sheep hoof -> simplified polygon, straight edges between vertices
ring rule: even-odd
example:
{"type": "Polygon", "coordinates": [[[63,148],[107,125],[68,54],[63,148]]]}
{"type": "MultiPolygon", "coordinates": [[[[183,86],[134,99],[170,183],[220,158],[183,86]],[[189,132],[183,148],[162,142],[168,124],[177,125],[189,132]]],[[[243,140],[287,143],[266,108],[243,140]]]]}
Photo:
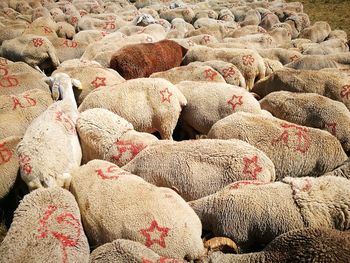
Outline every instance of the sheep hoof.
{"type": "Polygon", "coordinates": [[[238,248],[234,241],[226,237],[214,237],[204,242],[204,246],[207,250],[209,252],[220,251],[226,253],[238,254],[238,248]]]}

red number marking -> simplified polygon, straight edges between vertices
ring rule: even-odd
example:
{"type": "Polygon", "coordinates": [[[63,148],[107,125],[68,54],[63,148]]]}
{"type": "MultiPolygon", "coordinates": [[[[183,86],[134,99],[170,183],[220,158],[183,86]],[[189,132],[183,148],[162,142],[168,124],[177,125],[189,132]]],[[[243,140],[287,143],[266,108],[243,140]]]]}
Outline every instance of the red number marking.
{"type": "Polygon", "coordinates": [[[15,110],[17,107],[18,105],[21,108],[26,108],[30,107],[35,106],[37,102],[36,101],[35,99],[29,97],[29,95],[23,95],[22,98],[26,99],[24,100],[26,101],[21,103],[20,97],[18,96],[11,95],[11,97],[13,101],[13,108],[11,109],[15,110]]]}
{"type": "Polygon", "coordinates": [[[110,21],[106,21],[103,27],[103,29],[106,29],[104,30],[109,29],[115,29],[116,27],[115,22],[110,21]]]}
{"type": "Polygon", "coordinates": [[[63,125],[68,132],[68,133],[73,134],[75,134],[76,133],[75,126],[74,122],[70,119],[71,118],[62,111],[60,110],[55,113],[55,120],[63,124],[63,125]]]}
{"type": "Polygon", "coordinates": [[[19,82],[17,78],[13,76],[5,76],[0,79],[0,86],[6,88],[18,86],[19,82]]]}
{"type": "Polygon", "coordinates": [[[74,41],[66,39],[62,44],[62,46],[64,46],[70,48],[77,48],[78,44],[76,41],[74,41]]]}

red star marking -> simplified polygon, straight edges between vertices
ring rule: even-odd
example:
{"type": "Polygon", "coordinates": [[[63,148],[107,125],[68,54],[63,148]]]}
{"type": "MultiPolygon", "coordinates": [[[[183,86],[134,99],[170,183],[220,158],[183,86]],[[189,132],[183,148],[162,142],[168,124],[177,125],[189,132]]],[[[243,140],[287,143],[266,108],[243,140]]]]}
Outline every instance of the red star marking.
{"type": "Polygon", "coordinates": [[[21,169],[26,175],[29,175],[30,174],[32,170],[32,166],[30,164],[31,158],[27,155],[21,154],[19,157],[19,161],[21,169]]]}
{"type": "Polygon", "coordinates": [[[206,35],[207,36],[203,36],[202,40],[207,44],[209,41],[210,43],[210,36],[206,35]]]}
{"type": "Polygon", "coordinates": [[[204,71],[205,73],[205,79],[213,81],[218,74],[218,73],[209,68],[204,71]]]}
{"type": "Polygon", "coordinates": [[[337,123],[333,122],[335,123],[329,123],[325,122],[325,126],[326,130],[330,132],[332,135],[336,135],[336,129],[337,123]]]}
{"type": "Polygon", "coordinates": [[[261,172],[262,171],[262,167],[257,163],[258,161],[258,157],[255,155],[254,157],[250,159],[246,157],[243,158],[244,166],[243,172],[245,175],[249,175],[248,174],[254,179],[256,179],[257,174],[261,172]]]}
{"type": "Polygon", "coordinates": [[[229,188],[232,189],[238,189],[243,187],[247,185],[263,185],[268,183],[256,180],[248,180],[246,181],[241,181],[232,183],[229,188]]]}
{"type": "Polygon", "coordinates": [[[342,87],[342,89],[341,94],[340,92],[341,97],[346,97],[346,99],[349,99],[350,89],[350,85],[346,85],[342,87]]]}
{"type": "Polygon", "coordinates": [[[244,55],[242,58],[243,63],[245,66],[249,65],[251,66],[255,60],[252,55],[244,55]]]}
{"type": "Polygon", "coordinates": [[[1,143],[3,144],[0,144],[0,165],[1,165],[8,162],[11,158],[13,154],[12,153],[5,145],[5,143],[1,143]]]}
{"type": "Polygon", "coordinates": [[[106,86],[106,78],[104,77],[96,77],[91,83],[91,84],[95,89],[100,87],[102,86],[106,86]]]}
{"type": "Polygon", "coordinates": [[[243,98],[244,97],[240,96],[233,95],[231,99],[227,101],[227,105],[228,104],[232,106],[232,110],[236,110],[235,109],[237,105],[242,105],[243,103],[243,98]]]}
{"type": "Polygon", "coordinates": [[[223,69],[223,74],[224,74],[223,76],[225,79],[229,77],[232,77],[236,73],[233,67],[228,67],[230,68],[223,69]]]}
{"type": "Polygon", "coordinates": [[[170,99],[173,94],[167,89],[169,88],[166,88],[162,90],[161,89],[160,93],[162,97],[162,102],[168,101],[169,103],[171,102],[170,99]]]}
{"type": "Polygon", "coordinates": [[[170,229],[165,227],[159,227],[157,221],[155,220],[154,219],[151,223],[150,227],[147,229],[141,229],[140,231],[142,235],[146,237],[146,239],[145,246],[149,247],[153,245],[153,244],[157,244],[162,247],[165,248],[166,246],[164,238],[167,236],[170,229]],[[156,232],[155,231],[155,229],[158,235],[158,238],[152,238],[151,234],[156,232]]]}
{"type": "Polygon", "coordinates": [[[142,150],[146,147],[144,144],[140,143],[134,143],[131,141],[124,141],[120,140],[118,141],[117,141],[113,144],[116,144],[119,152],[119,154],[112,157],[114,160],[119,161],[124,154],[124,153],[129,152],[131,155],[130,161],[131,160],[142,150]]]}
{"type": "Polygon", "coordinates": [[[34,45],[34,47],[38,47],[43,45],[43,39],[41,38],[35,38],[33,39],[32,40],[32,41],[34,45]]]}
{"type": "Polygon", "coordinates": [[[298,60],[299,58],[299,56],[295,55],[293,56],[291,56],[290,59],[292,62],[298,60]]]}

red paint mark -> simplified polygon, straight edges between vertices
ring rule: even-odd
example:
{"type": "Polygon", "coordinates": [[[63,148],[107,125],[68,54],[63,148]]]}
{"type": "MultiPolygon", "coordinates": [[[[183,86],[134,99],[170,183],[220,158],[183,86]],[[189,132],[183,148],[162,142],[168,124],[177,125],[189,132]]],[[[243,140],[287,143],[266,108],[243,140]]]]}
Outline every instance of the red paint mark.
{"type": "Polygon", "coordinates": [[[195,43],[191,40],[188,40],[187,42],[189,46],[194,46],[195,43]]]}
{"type": "Polygon", "coordinates": [[[52,220],[56,220],[57,224],[65,224],[69,225],[73,227],[75,231],[74,235],[66,235],[60,232],[49,230],[49,220],[56,211],[57,213],[58,207],[55,205],[48,205],[46,212],[44,214],[43,218],[39,221],[40,225],[38,232],[40,233],[39,238],[46,238],[50,234],[60,242],[62,247],[63,253],[63,263],[67,263],[68,261],[67,247],[73,247],[77,246],[81,233],[80,222],[72,213],[64,212],[60,214],[52,220]]]}
{"type": "Polygon", "coordinates": [[[247,180],[245,181],[240,181],[232,183],[229,187],[229,189],[239,189],[247,185],[263,185],[268,184],[268,183],[256,180],[247,180]]]}
{"type": "Polygon", "coordinates": [[[96,77],[91,83],[91,84],[95,89],[100,87],[102,86],[106,86],[106,78],[104,77],[96,77]]]}
{"type": "Polygon", "coordinates": [[[205,79],[213,81],[218,74],[218,73],[213,70],[210,68],[209,68],[204,71],[205,75],[205,79]]]}
{"type": "Polygon", "coordinates": [[[129,155],[132,156],[128,159],[131,160],[142,150],[147,146],[142,143],[134,143],[131,141],[127,140],[127,141],[120,140],[113,143],[118,146],[117,147],[119,154],[117,155],[112,156],[113,159],[117,161],[118,161],[123,157],[125,153],[129,153],[129,155]]]}
{"type": "Polygon", "coordinates": [[[30,164],[31,159],[28,155],[22,154],[19,157],[19,161],[22,172],[26,174],[24,175],[28,175],[30,174],[32,170],[32,166],[30,164]]]}
{"type": "Polygon", "coordinates": [[[142,259],[142,263],[155,263],[153,261],[143,258],[142,259]]]}
{"type": "Polygon", "coordinates": [[[292,62],[298,60],[300,57],[296,55],[292,56],[289,58],[291,61],[292,62]]]}
{"type": "Polygon", "coordinates": [[[34,45],[34,47],[39,47],[43,45],[43,39],[41,38],[33,38],[32,41],[34,45]]]}
{"type": "Polygon", "coordinates": [[[286,124],[280,124],[284,131],[277,139],[272,140],[272,145],[274,146],[279,142],[281,142],[288,147],[289,147],[289,137],[290,133],[288,132],[294,131],[294,135],[298,136],[297,137],[297,141],[296,146],[294,149],[296,151],[300,151],[298,152],[304,153],[309,149],[310,145],[310,138],[308,132],[309,130],[305,127],[297,126],[299,125],[290,124],[284,123],[286,124]]]}
{"type": "Polygon", "coordinates": [[[8,162],[11,158],[13,154],[6,146],[5,144],[7,143],[0,143],[0,165],[1,165],[8,162]]]}
{"type": "Polygon", "coordinates": [[[4,76],[8,75],[8,69],[4,67],[0,67],[0,75],[2,76],[4,76]]]}
{"type": "Polygon", "coordinates": [[[63,43],[62,42],[62,46],[64,46],[70,48],[77,48],[78,44],[76,41],[65,39],[63,43]]]}
{"type": "Polygon", "coordinates": [[[130,173],[124,172],[117,172],[119,171],[119,167],[115,165],[111,165],[106,169],[105,173],[102,169],[102,168],[95,170],[95,171],[100,178],[104,180],[109,180],[118,179],[120,175],[128,174],[130,173]],[[113,175],[110,175],[111,174],[113,175]]]}
{"type": "Polygon", "coordinates": [[[84,10],[80,10],[79,13],[81,17],[82,17],[88,14],[88,12],[84,10]]]}
{"type": "Polygon", "coordinates": [[[71,24],[75,25],[76,24],[78,23],[78,17],[74,16],[71,18],[71,24]]]}
{"type": "Polygon", "coordinates": [[[258,27],[257,31],[260,33],[267,33],[267,32],[264,28],[260,27],[258,27]]]}
{"type": "Polygon", "coordinates": [[[336,134],[336,129],[337,123],[333,122],[334,123],[329,123],[325,122],[325,129],[331,133],[331,134],[335,136],[336,134]]]}
{"type": "Polygon", "coordinates": [[[0,58],[0,66],[4,66],[8,65],[8,60],[4,58],[0,58]]]}
{"type": "Polygon", "coordinates": [[[310,179],[306,179],[302,182],[304,183],[300,186],[296,184],[292,184],[293,195],[294,194],[296,194],[302,192],[310,192],[310,191],[312,187],[312,185],[310,179]]]}
{"type": "Polygon", "coordinates": [[[347,98],[345,99],[349,99],[350,91],[350,85],[346,85],[342,87],[342,90],[340,94],[342,98],[345,97],[347,98]]]}
{"type": "Polygon", "coordinates": [[[206,35],[207,36],[203,36],[202,39],[206,44],[210,42],[210,36],[206,35]]]}
{"type": "Polygon", "coordinates": [[[229,67],[224,69],[223,70],[223,75],[224,73],[223,77],[226,78],[224,79],[234,76],[236,72],[235,71],[233,67],[229,67]]]}
{"type": "Polygon", "coordinates": [[[251,66],[255,60],[252,55],[244,55],[242,58],[243,63],[245,66],[249,65],[251,66]]]}
{"type": "Polygon", "coordinates": [[[22,98],[26,100],[24,102],[22,101],[21,103],[21,98],[22,97],[18,96],[10,95],[13,101],[13,108],[11,109],[15,110],[17,107],[18,105],[21,108],[26,108],[35,106],[37,102],[36,101],[34,98],[29,97],[29,95],[25,94],[27,95],[23,95],[22,98]]]}
{"type": "Polygon", "coordinates": [[[54,32],[48,27],[44,26],[43,29],[43,30],[45,34],[50,34],[54,32]]]}
{"type": "Polygon", "coordinates": [[[153,41],[152,37],[148,36],[146,38],[146,42],[153,42],[153,41]]]}
{"type": "Polygon", "coordinates": [[[190,13],[191,12],[187,9],[183,11],[184,16],[185,15],[189,15],[190,13]]]}
{"type": "Polygon", "coordinates": [[[243,157],[243,161],[244,165],[243,172],[245,175],[249,175],[254,179],[256,179],[257,174],[261,172],[262,172],[262,168],[258,163],[258,158],[256,154],[253,158],[243,157]]]}
{"type": "Polygon", "coordinates": [[[71,134],[75,134],[76,133],[75,126],[74,122],[73,122],[69,116],[65,114],[62,110],[58,110],[60,111],[55,112],[55,120],[63,124],[63,125],[67,131],[67,132],[71,134]]]}
{"type": "Polygon", "coordinates": [[[168,88],[166,88],[162,90],[161,89],[160,93],[162,97],[162,102],[168,101],[169,103],[171,102],[170,99],[173,94],[170,92],[168,88]]]}
{"type": "Polygon", "coordinates": [[[0,86],[6,88],[18,86],[19,82],[17,78],[13,76],[5,76],[0,79],[0,86]]]}
{"type": "Polygon", "coordinates": [[[155,220],[154,219],[151,223],[150,227],[147,229],[141,229],[140,231],[142,235],[146,237],[146,239],[145,246],[149,247],[153,245],[153,244],[157,244],[163,248],[167,247],[166,246],[165,239],[163,239],[167,236],[170,229],[166,227],[159,227],[157,221],[155,220]],[[158,237],[156,238],[152,238],[151,234],[155,234],[154,233],[158,234],[158,237]]]}
{"type": "Polygon", "coordinates": [[[232,106],[232,110],[235,110],[236,106],[241,105],[243,105],[243,98],[244,97],[240,96],[233,95],[231,99],[227,101],[227,105],[228,104],[232,106]]]}
{"type": "Polygon", "coordinates": [[[116,28],[115,22],[110,21],[106,21],[103,27],[103,29],[106,29],[104,30],[108,29],[112,29],[112,30],[116,28]]]}

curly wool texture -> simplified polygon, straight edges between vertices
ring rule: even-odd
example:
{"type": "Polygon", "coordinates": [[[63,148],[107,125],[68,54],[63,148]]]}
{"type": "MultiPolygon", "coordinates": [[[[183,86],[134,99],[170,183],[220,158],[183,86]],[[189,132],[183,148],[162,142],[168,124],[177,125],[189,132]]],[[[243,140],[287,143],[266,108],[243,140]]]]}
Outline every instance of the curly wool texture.
{"type": "Polygon", "coordinates": [[[319,176],[334,169],[346,160],[347,156],[338,140],[328,132],[313,128],[298,125],[273,117],[266,117],[254,114],[243,112],[236,112],[214,124],[208,134],[208,138],[217,139],[240,139],[254,146],[265,153],[271,159],[275,166],[276,170],[276,179],[280,180],[284,177],[289,176],[293,177],[312,176],[319,176]]]}
{"type": "Polygon", "coordinates": [[[338,64],[335,61],[328,57],[323,55],[309,55],[307,56],[300,57],[300,58],[285,65],[285,67],[300,70],[319,70],[325,68],[338,68],[338,64]]]}
{"type": "Polygon", "coordinates": [[[183,57],[186,53],[187,50],[172,40],[163,40],[158,42],[128,45],[118,50],[112,57],[110,61],[110,67],[118,72],[123,77],[128,80],[129,79],[148,77],[153,73],[168,70],[172,68],[180,66],[183,57]]]}
{"type": "Polygon", "coordinates": [[[222,83],[195,82],[191,81],[184,81],[177,84],[177,86],[187,99],[187,104],[183,109],[180,116],[179,121],[186,130],[187,127],[194,129],[202,134],[207,134],[214,124],[221,119],[233,113],[233,112],[242,111],[261,114],[259,102],[255,99],[253,95],[243,88],[222,83]]]}
{"type": "Polygon", "coordinates": [[[196,259],[204,253],[204,249],[201,237],[202,228],[200,221],[194,212],[182,198],[171,189],[157,187],[146,182],[141,178],[127,172],[113,164],[102,160],[93,160],[77,169],[73,173],[71,189],[79,205],[84,226],[91,245],[95,247],[119,238],[137,241],[163,256],[168,257],[196,259]]]}
{"type": "Polygon", "coordinates": [[[31,263],[44,262],[87,263],[89,259],[89,245],[80,220],[80,214],[78,206],[72,194],[68,191],[57,187],[47,189],[39,189],[26,195],[18,207],[15,212],[13,221],[7,234],[0,246],[0,263],[31,263]]]}
{"type": "Polygon", "coordinates": [[[200,218],[204,229],[212,231],[216,236],[226,236],[234,240],[244,250],[252,250],[255,246],[269,243],[276,237],[289,231],[306,227],[320,227],[337,229],[342,231],[350,229],[350,204],[349,193],[350,181],[344,178],[331,176],[325,176],[317,178],[308,177],[298,178],[287,178],[282,182],[256,185],[252,182],[237,182],[214,194],[189,203],[200,218]]]}
{"type": "Polygon", "coordinates": [[[310,70],[299,70],[288,69],[277,71],[267,78],[256,83],[251,91],[263,97],[272,92],[281,90],[302,93],[315,93],[344,103],[347,108],[350,109],[350,101],[348,98],[347,88],[350,81],[350,77],[345,77],[337,72],[318,71],[310,70]]]}
{"type": "Polygon", "coordinates": [[[302,229],[294,230],[279,236],[275,239],[261,252],[237,255],[223,254],[220,252],[215,253],[207,259],[203,260],[202,263],[229,263],[233,262],[238,263],[288,263],[311,262],[322,262],[347,263],[350,257],[350,233],[324,228],[304,228],[302,229]]]}
{"type": "Polygon", "coordinates": [[[90,263],[110,263],[114,262],[123,263],[137,263],[141,262],[158,263],[167,262],[180,263],[184,263],[188,262],[182,259],[177,259],[162,257],[150,249],[143,245],[137,242],[129,240],[123,239],[117,239],[110,243],[105,244],[99,247],[92,252],[90,256],[90,263]]]}
{"type": "Polygon", "coordinates": [[[53,103],[50,93],[46,91],[38,89],[33,89],[17,95],[0,95],[0,140],[9,136],[23,136],[27,128],[35,118],[39,116],[43,112],[53,103]]]}
{"type": "Polygon", "coordinates": [[[258,180],[266,182],[274,181],[275,177],[274,166],[271,161],[264,153],[252,146],[240,140],[202,140],[195,140],[172,143],[166,143],[150,146],[138,154],[133,160],[122,168],[141,177],[150,183],[171,188],[174,187],[185,200],[194,200],[212,194],[233,182],[241,180],[258,180]]]}
{"type": "Polygon", "coordinates": [[[38,89],[43,90],[47,92],[51,92],[48,86],[43,80],[43,75],[39,72],[23,62],[12,62],[8,60],[4,60],[4,64],[1,68],[0,87],[0,95],[12,95],[22,93],[27,91],[31,89],[38,89]]]}
{"type": "Polygon", "coordinates": [[[11,136],[0,140],[0,173],[1,177],[0,186],[0,200],[7,195],[10,191],[16,180],[17,175],[19,167],[19,161],[18,157],[16,153],[16,145],[20,142],[21,138],[17,136],[11,136]]]}
{"type": "Polygon", "coordinates": [[[213,48],[202,46],[193,46],[187,53],[183,60],[183,64],[186,65],[190,63],[190,62],[199,61],[220,60],[234,64],[240,71],[244,77],[246,81],[247,89],[251,89],[253,86],[256,79],[258,80],[264,78],[266,69],[264,62],[262,58],[256,51],[247,49],[223,48],[213,48]]]}
{"type": "Polygon", "coordinates": [[[132,124],[135,129],[140,132],[151,132],[158,131],[163,139],[171,139],[173,131],[175,127],[182,108],[188,102],[179,89],[168,81],[160,78],[141,78],[139,79],[129,80],[123,83],[114,86],[96,90],[87,96],[80,106],[78,111],[82,112],[91,108],[104,108],[109,110],[124,118],[132,124]]]}
{"type": "Polygon", "coordinates": [[[91,160],[96,159],[100,159],[112,162],[121,167],[127,163],[136,156],[139,152],[149,145],[159,140],[153,135],[146,133],[141,133],[134,130],[132,124],[121,117],[105,109],[95,108],[83,112],[79,117],[77,121],[77,132],[78,130],[83,155],[82,162],[86,163],[91,160]]]}
{"type": "Polygon", "coordinates": [[[298,37],[300,38],[304,38],[309,39],[313,42],[318,43],[324,41],[327,37],[331,31],[331,29],[330,25],[326,22],[322,21],[317,21],[319,22],[315,22],[313,25],[303,29],[300,33],[298,37]]]}
{"type": "Polygon", "coordinates": [[[336,137],[340,142],[346,152],[350,150],[350,112],[343,103],[329,99],[329,98],[313,93],[296,93],[285,91],[280,91],[278,92],[274,92],[269,94],[260,101],[260,104],[262,108],[272,113],[275,117],[301,125],[326,130],[336,137]]]}

